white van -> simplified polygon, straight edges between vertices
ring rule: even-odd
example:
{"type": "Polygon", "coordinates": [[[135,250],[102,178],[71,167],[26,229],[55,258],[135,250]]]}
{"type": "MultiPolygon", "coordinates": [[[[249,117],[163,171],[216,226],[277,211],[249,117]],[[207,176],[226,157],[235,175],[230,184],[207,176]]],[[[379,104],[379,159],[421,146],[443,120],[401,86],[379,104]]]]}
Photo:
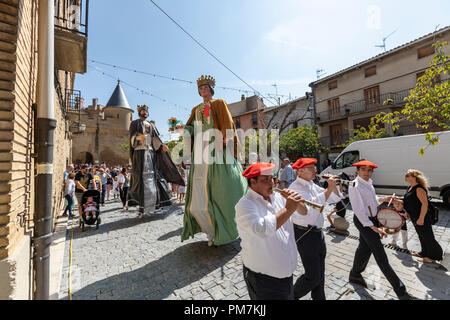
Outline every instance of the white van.
{"type": "Polygon", "coordinates": [[[434,146],[430,146],[425,149],[425,155],[421,156],[419,152],[422,147],[428,145],[424,134],[412,135],[388,138],[359,141],[353,143],[343,150],[342,152],[329,167],[324,170],[321,174],[328,174],[337,175],[344,172],[353,179],[356,177],[356,168],[351,165],[363,159],[371,161],[378,165],[378,169],[375,169],[372,179],[377,193],[382,194],[391,194],[395,193],[402,197],[406,191],[407,187],[405,180],[405,175],[408,169],[416,169],[422,171],[428,179],[430,184],[430,195],[434,198],[442,198],[446,206],[450,208],[450,131],[436,133],[439,136],[440,142],[434,146]]]}

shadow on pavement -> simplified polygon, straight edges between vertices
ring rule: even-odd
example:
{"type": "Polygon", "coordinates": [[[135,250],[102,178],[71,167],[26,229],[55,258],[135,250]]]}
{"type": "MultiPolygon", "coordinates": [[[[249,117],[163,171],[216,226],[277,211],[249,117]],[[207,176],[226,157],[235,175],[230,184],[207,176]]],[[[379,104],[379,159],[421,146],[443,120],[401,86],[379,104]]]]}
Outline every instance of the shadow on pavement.
{"type": "Polygon", "coordinates": [[[157,239],[159,241],[164,241],[173,237],[181,236],[183,228],[184,227],[182,227],[178,229],[170,232],[162,236],[157,239]]]}
{"type": "Polygon", "coordinates": [[[204,278],[205,276],[218,268],[223,268],[224,265],[235,257],[240,251],[240,246],[238,240],[230,244],[218,247],[208,247],[207,242],[196,242],[184,245],[139,269],[128,272],[124,272],[89,285],[81,289],[73,294],[73,299],[96,299],[104,300],[108,299],[121,300],[141,300],[145,299],[156,300],[160,300],[166,298],[172,294],[174,290],[185,287],[192,283],[204,278]]]}
{"type": "Polygon", "coordinates": [[[420,267],[416,274],[419,281],[421,281],[424,286],[430,289],[426,293],[433,298],[440,300],[450,300],[450,277],[447,273],[447,268],[440,264],[433,264],[423,263],[420,267]],[[431,279],[430,273],[434,274],[431,279]]]}
{"type": "Polygon", "coordinates": [[[417,269],[419,267],[419,263],[415,260],[413,258],[410,254],[405,253],[397,251],[394,251],[393,253],[401,262],[404,266],[409,267],[413,267],[417,269]]]}
{"type": "Polygon", "coordinates": [[[339,235],[333,232],[328,232],[327,234],[332,237],[332,238],[331,242],[334,243],[339,243],[345,240],[346,238],[347,237],[343,235],[339,235]]]}
{"type": "MultiPolygon", "coordinates": [[[[148,223],[164,219],[168,217],[172,214],[181,210],[176,207],[171,206],[164,210],[159,213],[146,214],[143,219],[139,219],[136,211],[135,215],[133,211],[129,212],[124,211],[121,213],[125,216],[122,219],[106,223],[100,225],[99,229],[97,230],[93,227],[86,226],[86,229],[83,233],[79,227],[79,223],[78,218],[74,218],[74,222],[76,227],[74,235],[74,239],[81,239],[96,234],[100,233],[104,233],[134,227],[134,226],[148,223]]],[[[105,211],[102,211],[100,217],[105,214],[105,211]]],[[[111,211],[118,211],[118,209],[108,210],[111,211]]]]}

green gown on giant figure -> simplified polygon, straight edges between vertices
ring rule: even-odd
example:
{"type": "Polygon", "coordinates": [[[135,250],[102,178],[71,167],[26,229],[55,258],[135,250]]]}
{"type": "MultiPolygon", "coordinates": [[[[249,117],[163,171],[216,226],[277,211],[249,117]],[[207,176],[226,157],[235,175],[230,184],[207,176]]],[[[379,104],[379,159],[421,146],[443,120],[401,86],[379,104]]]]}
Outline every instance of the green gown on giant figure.
{"type": "Polygon", "coordinates": [[[185,205],[184,224],[181,240],[186,240],[198,233],[203,232],[207,234],[209,246],[213,245],[223,245],[233,241],[239,237],[235,220],[235,205],[247,191],[247,182],[242,175],[242,167],[237,159],[238,149],[237,137],[227,142],[234,144],[234,154],[230,154],[226,139],[228,130],[233,130],[236,134],[236,129],[227,105],[223,99],[213,100],[215,81],[211,76],[203,76],[197,81],[199,94],[203,98],[204,102],[194,108],[185,128],[190,134],[192,151],[185,205]],[[217,129],[223,134],[223,143],[216,142],[224,152],[215,154],[210,148],[215,148],[216,144],[210,129],[217,129]],[[206,161],[202,155],[207,154],[223,157],[222,161],[206,161]],[[203,139],[194,138],[194,124],[203,134],[203,139]]]}

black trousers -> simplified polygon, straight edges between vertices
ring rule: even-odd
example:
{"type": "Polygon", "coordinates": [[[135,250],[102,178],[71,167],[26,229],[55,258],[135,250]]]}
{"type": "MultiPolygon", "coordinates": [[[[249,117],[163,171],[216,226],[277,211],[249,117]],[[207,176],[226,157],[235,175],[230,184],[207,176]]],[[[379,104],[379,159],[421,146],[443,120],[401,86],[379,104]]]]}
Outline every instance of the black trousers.
{"type": "Polygon", "coordinates": [[[442,261],[443,259],[443,249],[435,239],[431,224],[425,221],[424,225],[420,226],[413,222],[413,224],[418,235],[422,250],[419,254],[423,257],[429,258],[433,260],[442,261]]]}
{"type": "Polygon", "coordinates": [[[355,214],[354,219],[354,223],[360,233],[359,245],[356,251],[353,264],[353,267],[350,273],[350,276],[357,277],[361,277],[361,273],[365,270],[369,261],[371,254],[373,254],[378,266],[393,288],[398,297],[406,294],[406,289],[404,285],[390,265],[389,261],[380,238],[380,235],[368,227],[363,227],[355,214]]]}
{"type": "MultiPolygon", "coordinates": [[[[305,273],[296,280],[294,287],[294,293],[295,299],[299,299],[311,291],[312,300],[326,300],[324,288],[325,278],[325,268],[326,246],[324,236],[322,231],[311,231],[300,240],[297,243],[297,248],[301,258],[305,273]]],[[[304,235],[308,231],[299,228],[294,225],[294,229],[295,239],[297,240],[304,235]]]]}
{"type": "Polygon", "coordinates": [[[105,201],[106,191],[106,187],[107,187],[105,183],[104,185],[102,185],[101,201],[101,205],[102,203],[104,206],[105,201]]]}
{"type": "Polygon", "coordinates": [[[294,300],[293,287],[293,276],[281,279],[276,278],[271,276],[259,273],[254,272],[246,267],[245,268],[245,264],[243,268],[244,277],[247,287],[249,294],[251,300],[294,300]]]}
{"type": "Polygon", "coordinates": [[[124,187],[119,189],[120,191],[120,196],[123,206],[125,207],[127,203],[127,198],[129,187],[124,187]]]}

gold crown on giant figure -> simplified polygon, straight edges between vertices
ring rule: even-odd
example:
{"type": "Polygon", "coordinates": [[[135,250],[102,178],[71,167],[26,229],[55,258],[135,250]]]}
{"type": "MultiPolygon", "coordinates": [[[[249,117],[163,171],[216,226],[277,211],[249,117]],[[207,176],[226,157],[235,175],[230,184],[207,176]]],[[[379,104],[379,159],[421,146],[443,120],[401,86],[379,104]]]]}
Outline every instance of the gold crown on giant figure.
{"type": "Polygon", "coordinates": [[[207,75],[209,76],[202,75],[197,81],[198,88],[204,85],[208,85],[212,87],[213,89],[215,86],[215,79],[211,76],[207,75]]]}
{"type": "Polygon", "coordinates": [[[137,107],[138,113],[145,110],[146,111],[148,112],[149,108],[148,106],[144,104],[145,105],[138,105],[137,107]]]}

